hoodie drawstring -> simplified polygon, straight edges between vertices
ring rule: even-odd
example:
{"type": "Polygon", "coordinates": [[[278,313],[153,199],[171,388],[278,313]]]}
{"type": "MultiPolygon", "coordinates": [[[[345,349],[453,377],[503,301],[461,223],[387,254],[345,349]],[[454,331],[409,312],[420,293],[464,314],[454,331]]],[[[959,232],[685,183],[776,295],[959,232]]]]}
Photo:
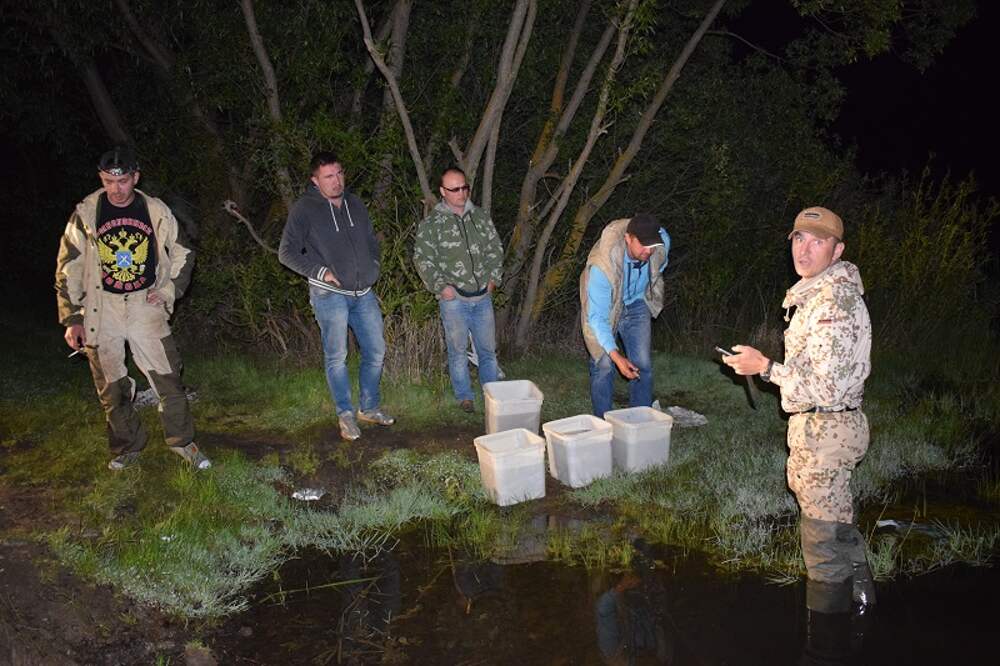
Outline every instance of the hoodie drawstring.
{"type": "Polygon", "coordinates": [[[335,230],[339,233],[339,226],[337,222],[333,205],[331,201],[327,200],[328,205],[330,210],[331,216],[335,226],[335,230]]]}

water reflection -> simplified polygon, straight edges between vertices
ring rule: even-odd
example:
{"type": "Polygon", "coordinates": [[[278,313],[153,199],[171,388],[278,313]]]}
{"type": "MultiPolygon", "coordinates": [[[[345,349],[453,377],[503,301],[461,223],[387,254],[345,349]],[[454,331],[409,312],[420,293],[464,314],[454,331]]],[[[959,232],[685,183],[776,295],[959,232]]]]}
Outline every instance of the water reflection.
{"type": "Polygon", "coordinates": [[[655,561],[647,545],[640,539],[633,543],[634,552],[632,569],[624,574],[612,587],[599,596],[595,605],[595,616],[598,648],[605,664],[613,665],[636,664],[638,659],[649,658],[643,663],[673,664],[674,642],[667,628],[667,595],[663,584],[656,574],[655,561]]]}
{"type": "Polygon", "coordinates": [[[541,534],[549,528],[549,519],[538,522],[537,538],[509,554],[518,564],[468,560],[455,551],[428,549],[418,534],[370,562],[316,552],[289,563],[274,580],[261,585],[251,611],[229,620],[207,640],[222,664],[420,664],[588,666],[607,664],[733,665],[834,664],[975,664],[995,662],[995,618],[983,609],[1000,594],[1000,571],[953,567],[924,577],[880,585],[875,627],[869,614],[810,615],[805,608],[804,584],[776,587],[755,576],[725,576],[696,553],[654,548],[636,541],[632,568],[624,572],[598,571],[541,560],[541,534]],[[286,591],[280,603],[273,601],[278,590],[286,591]]]}
{"type": "Polygon", "coordinates": [[[346,597],[340,617],[337,632],[340,638],[337,663],[364,663],[367,656],[383,653],[391,620],[401,613],[401,575],[399,561],[391,551],[383,551],[373,559],[366,562],[354,555],[345,555],[340,558],[340,576],[350,582],[341,589],[346,597]]]}

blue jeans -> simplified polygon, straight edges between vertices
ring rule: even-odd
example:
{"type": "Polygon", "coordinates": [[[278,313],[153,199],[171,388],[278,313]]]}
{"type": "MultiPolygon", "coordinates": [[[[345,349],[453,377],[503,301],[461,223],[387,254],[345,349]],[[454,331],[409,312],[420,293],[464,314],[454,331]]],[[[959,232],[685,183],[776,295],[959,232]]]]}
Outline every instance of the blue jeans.
{"type": "Polygon", "coordinates": [[[473,399],[467,353],[468,338],[470,331],[477,351],[479,363],[478,377],[481,384],[497,380],[498,370],[496,355],[496,344],[494,314],[491,294],[477,300],[468,300],[457,297],[451,300],[439,299],[439,307],[447,345],[449,374],[456,399],[460,401],[473,399]]]}
{"type": "Polygon", "coordinates": [[[366,412],[380,407],[380,383],[385,352],[382,315],[378,301],[372,290],[360,297],[344,295],[326,291],[315,287],[310,287],[310,302],[320,329],[324,355],[325,372],[330,392],[338,414],[353,410],[350,379],[346,363],[348,348],[348,327],[353,331],[361,353],[359,375],[360,397],[360,409],[366,412]]]}
{"type": "MultiPolygon", "coordinates": [[[[651,349],[651,316],[648,308],[644,301],[640,299],[625,307],[618,323],[616,334],[623,346],[622,352],[639,370],[639,378],[629,381],[629,407],[650,406],[652,402],[652,391],[653,383],[651,349]]],[[[602,418],[605,412],[612,409],[612,400],[615,376],[619,373],[608,355],[604,354],[597,362],[589,358],[590,385],[593,414],[602,418]]]]}

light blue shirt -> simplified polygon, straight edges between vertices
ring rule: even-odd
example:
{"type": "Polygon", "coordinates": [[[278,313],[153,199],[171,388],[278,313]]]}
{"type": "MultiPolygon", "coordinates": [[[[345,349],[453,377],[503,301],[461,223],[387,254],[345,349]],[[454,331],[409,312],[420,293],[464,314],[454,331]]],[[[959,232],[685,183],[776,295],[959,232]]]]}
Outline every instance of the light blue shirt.
{"type": "MultiPolygon", "coordinates": [[[[588,315],[588,322],[602,348],[608,353],[617,349],[617,345],[610,321],[612,288],[609,280],[599,268],[591,266],[587,291],[589,304],[588,315]]],[[[638,262],[628,257],[627,248],[624,250],[621,295],[625,306],[643,298],[650,280],[651,268],[649,262],[638,262]]],[[[660,227],[659,233],[664,245],[665,253],[669,254],[671,241],[666,231],[660,227]]],[[[663,272],[668,263],[666,257],[659,271],[663,272]]]]}

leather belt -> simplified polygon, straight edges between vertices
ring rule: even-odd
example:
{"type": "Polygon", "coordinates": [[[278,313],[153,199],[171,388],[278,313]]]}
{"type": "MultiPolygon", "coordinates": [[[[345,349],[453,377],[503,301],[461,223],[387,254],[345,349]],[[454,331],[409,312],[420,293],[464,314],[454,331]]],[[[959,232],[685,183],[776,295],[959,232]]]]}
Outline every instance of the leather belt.
{"type": "Polygon", "coordinates": [[[456,286],[452,285],[456,292],[460,295],[467,298],[471,298],[481,296],[487,293],[488,289],[488,286],[481,289],[477,291],[467,291],[460,288],[456,286]]]}
{"type": "Polygon", "coordinates": [[[861,406],[855,407],[845,407],[841,408],[837,407],[833,407],[813,406],[815,407],[797,412],[798,414],[819,413],[829,413],[850,412],[858,410],[861,406]]]}

